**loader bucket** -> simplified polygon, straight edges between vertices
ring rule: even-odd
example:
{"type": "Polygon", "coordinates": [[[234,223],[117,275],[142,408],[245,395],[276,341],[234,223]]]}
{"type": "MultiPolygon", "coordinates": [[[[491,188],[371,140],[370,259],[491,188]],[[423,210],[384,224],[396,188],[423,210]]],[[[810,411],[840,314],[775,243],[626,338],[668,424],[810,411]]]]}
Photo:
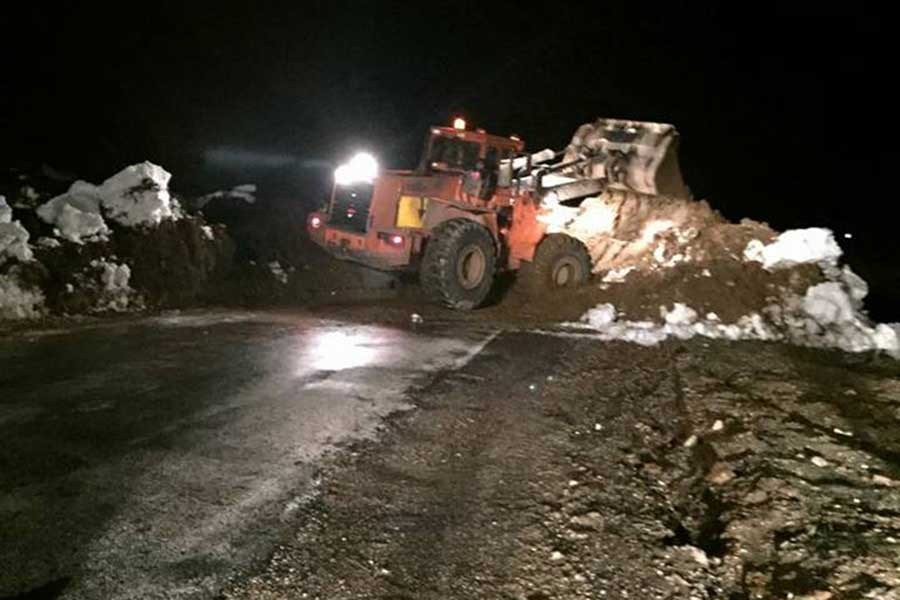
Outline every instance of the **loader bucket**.
{"type": "Polygon", "coordinates": [[[690,192],[683,180],[677,154],[679,137],[676,128],[669,124],[612,119],[600,119],[579,128],[566,150],[564,162],[574,161],[581,157],[592,156],[592,160],[574,169],[572,176],[594,178],[605,177],[610,188],[634,191],[652,195],[666,195],[683,198],[690,198],[690,192]]]}

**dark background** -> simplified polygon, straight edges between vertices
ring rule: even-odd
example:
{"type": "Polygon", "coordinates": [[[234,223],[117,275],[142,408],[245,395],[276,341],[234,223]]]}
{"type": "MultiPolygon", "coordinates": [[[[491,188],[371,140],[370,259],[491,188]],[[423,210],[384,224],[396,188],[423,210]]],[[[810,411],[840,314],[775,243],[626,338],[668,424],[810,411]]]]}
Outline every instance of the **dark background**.
{"type": "Polygon", "coordinates": [[[822,225],[834,228],[857,270],[896,288],[894,203],[897,150],[896,98],[891,91],[896,70],[894,21],[858,2],[849,7],[824,8],[818,4],[754,3],[738,10],[728,4],[699,7],[689,3],[556,3],[531,9],[524,3],[293,2],[289,3],[119,3],[108,6],[42,4],[3,10],[4,69],[2,165],[47,163],[99,181],[131,162],[149,159],[173,171],[175,190],[202,191],[250,181],[271,192],[309,204],[318,204],[334,165],[356,149],[369,149],[390,167],[413,166],[428,127],[464,113],[470,123],[496,133],[521,135],[532,149],[563,147],[579,124],[604,116],[673,122],[682,133],[682,165],[691,188],[730,218],[752,217],[780,228],[822,225]]]}

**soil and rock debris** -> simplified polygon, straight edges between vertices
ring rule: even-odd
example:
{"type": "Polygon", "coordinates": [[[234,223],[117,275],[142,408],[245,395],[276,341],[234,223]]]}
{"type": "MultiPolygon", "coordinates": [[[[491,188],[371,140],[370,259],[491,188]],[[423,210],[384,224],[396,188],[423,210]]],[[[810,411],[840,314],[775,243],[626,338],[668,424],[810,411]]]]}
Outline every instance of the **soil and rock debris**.
{"type": "Polygon", "coordinates": [[[515,332],[498,350],[499,339],[465,368],[410,394],[417,409],[391,418],[381,441],[349,446],[321,471],[318,493],[301,511],[295,529],[263,564],[233,582],[222,595],[227,599],[328,598],[644,598],[713,599],[790,598],[812,600],[848,598],[900,598],[900,522],[897,420],[900,416],[900,370],[895,361],[760,342],[675,341],[648,348],[617,342],[605,344],[515,332]],[[541,363],[526,380],[510,364],[533,361],[535,346],[542,347],[541,363]]]}

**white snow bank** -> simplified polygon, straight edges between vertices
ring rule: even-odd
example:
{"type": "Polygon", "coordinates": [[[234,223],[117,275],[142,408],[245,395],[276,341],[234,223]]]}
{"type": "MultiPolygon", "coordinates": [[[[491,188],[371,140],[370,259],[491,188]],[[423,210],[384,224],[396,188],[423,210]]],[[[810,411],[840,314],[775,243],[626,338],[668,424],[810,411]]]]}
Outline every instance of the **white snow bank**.
{"type": "Polygon", "coordinates": [[[129,166],[105,181],[98,189],[102,204],[109,217],[123,225],[129,226],[144,225],[157,226],[162,220],[173,218],[172,202],[168,187],[172,175],[158,165],[146,161],[139,164],[129,166]]]}
{"type": "Polygon", "coordinates": [[[97,187],[87,182],[79,180],[73,183],[67,192],[51,199],[37,209],[38,216],[47,223],[57,225],[65,207],[69,206],[73,209],[88,214],[95,214],[99,216],[101,201],[97,193],[97,187]]]}
{"type": "Polygon", "coordinates": [[[28,231],[18,222],[0,223],[0,264],[4,263],[8,257],[13,257],[23,262],[32,260],[33,254],[31,249],[28,243],[29,235],[28,231]]]}
{"type": "Polygon", "coordinates": [[[855,310],[851,298],[838,282],[826,282],[810,287],[807,291],[803,301],[803,309],[806,314],[823,325],[846,322],[855,318],[855,310]]]}
{"type": "Polygon", "coordinates": [[[16,276],[15,271],[4,275],[0,275],[0,319],[31,319],[41,317],[44,301],[44,294],[39,290],[28,288],[22,285],[16,276]]]}
{"type": "Polygon", "coordinates": [[[848,352],[860,352],[872,350],[883,350],[893,355],[900,355],[900,342],[896,325],[872,324],[858,312],[861,298],[854,298],[852,289],[838,282],[830,281],[809,288],[802,300],[802,311],[804,318],[797,319],[796,315],[789,315],[787,319],[793,330],[793,337],[805,345],[809,345],[838,348],[848,352]]]}
{"type": "Polygon", "coordinates": [[[30,236],[27,230],[17,221],[12,222],[12,210],[8,205],[4,197],[0,194],[0,264],[4,263],[9,258],[15,258],[23,262],[32,260],[33,254],[28,242],[30,236]]]}
{"type": "Polygon", "coordinates": [[[110,310],[118,312],[127,310],[135,299],[135,292],[129,285],[131,274],[130,266],[123,264],[119,264],[105,259],[91,261],[91,266],[99,272],[99,278],[101,286],[101,295],[93,310],[100,311],[110,310]]]}
{"type": "Polygon", "coordinates": [[[602,283],[619,283],[624,282],[629,274],[638,267],[631,265],[625,267],[615,268],[608,271],[601,280],[602,283]]]}
{"type": "Polygon", "coordinates": [[[836,282],[827,282],[810,288],[802,299],[790,299],[785,304],[768,307],[764,315],[753,313],[743,316],[734,324],[723,324],[713,312],[700,319],[696,310],[681,303],[675,303],[671,310],[660,306],[662,323],[647,321],[618,321],[615,307],[607,302],[589,310],[581,317],[581,325],[596,331],[602,340],[621,340],[647,346],[658,344],[668,338],[688,339],[698,336],[716,339],[741,340],[781,340],[805,346],[825,348],[836,348],[849,352],[880,350],[900,359],[900,324],[879,324],[872,327],[854,308],[854,301],[843,286],[836,282]]]}
{"type": "Polygon", "coordinates": [[[855,308],[862,308],[862,301],[868,295],[869,289],[868,283],[857,274],[851,270],[849,266],[844,266],[840,274],[839,278],[846,286],[851,297],[854,301],[855,308]]]}
{"type": "Polygon", "coordinates": [[[288,284],[288,275],[278,260],[269,263],[268,266],[270,271],[277,280],[283,284],[288,284]]]}
{"type": "Polygon", "coordinates": [[[97,192],[96,186],[84,181],[76,181],[71,186],[68,192],[53,198],[36,210],[37,214],[43,221],[55,225],[55,233],[57,237],[80,244],[86,241],[91,241],[101,238],[110,232],[100,212],[101,200],[97,192]]]}
{"type": "Polygon", "coordinates": [[[82,243],[86,240],[91,241],[104,240],[110,231],[101,214],[81,210],[72,205],[63,204],[55,221],[55,234],[59,237],[77,243],[82,243]]]}
{"type": "Polygon", "coordinates": [[[254,184],[245,184],[234,187],[230,190],[221,190],[202,196],[195,201],[195,206],[198,210],[204,207],[213,200],[227,198],[235,198],[251,204],[255,203],[256,199],[257,186],[254,184]]]}
{"type": "Polygon", "coordinates": [[[588,324],[592,328],[600,330],[615,322],[617,317],[617,312],[614,306],[610,303],[602,303],[590,309],[581,317],[581,321],[588,324]]]}
{"type": "Polygon", "coordinates": [[[74,182],[68,192],[55,197],[37,209],[38,216],[46,222],[56,226],[58,236],[77,243],[100,238],[110,233],[103,216],[129,227],[141,225],[156,226],[164,220],[177,218],[168,186],[171,175],[160,166],[146,162],[129,166],[97,186],[83,181],[74,182]]]}
{"type": "Polygon", "coordinates": [[[750,240],[743,253],[745,262],[761,262],[766,270],[774,270],[792,267],[801,264],[814,263],[835,266],[843,251],[836,242],[831,230],[824,228],[809,228],[803,229],[788,230],[778,236],[776,240],[769,244],[764,244],[758,240],[750,240]]]}
{"type": "Polygon", "coordinates": [[[600,338],[604,340],[620,340],[647,346],[655,345],[670,337],[681,339],[689,339],[698,335],[711,338],[735,340],[742,339],[757,339],[770,340],[779,339],[778,334],[766,325],[762,317],[756,313],[742,317],[736,324],[722,324],[714,314],[709,315],[704,319],[698,319],[697,311],[681,303],[675,303],[671,310],[660,306],[660,312],[663,323],[658,323],[651,321],[618,321],[615,306],[606,303],[589,310],[580,321],[599,333],[600,338]]]}
{"type": "Polygon", "coordinates": [[[7,203],[6,198],[2,195],[0,195],[0,223],[10,223],[12,219],[12,211],[11,207],[7,203]]]}

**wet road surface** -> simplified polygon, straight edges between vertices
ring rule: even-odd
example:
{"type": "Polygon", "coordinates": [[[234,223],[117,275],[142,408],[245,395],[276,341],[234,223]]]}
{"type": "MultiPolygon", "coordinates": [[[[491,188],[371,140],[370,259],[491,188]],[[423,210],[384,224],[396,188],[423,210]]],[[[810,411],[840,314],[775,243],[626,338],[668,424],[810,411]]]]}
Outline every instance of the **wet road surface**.
{"type": "Polygon", "coordinates": [[[315,488],[317,460],[341,442],[372,436],[384,415],[406,408],[405,393],[415,386],[425,386],[438,374],[464,366],[497,332],[489,326],[473,324],[463,327],[391,327],[325,320],[309,314],[195,313],[103,323],[52,332],[17,334],[0,341],[0,597],[78,598],[210,597],[236,569],[264,557],[291,516],[315,488]]]}
{"type": "Polygon", "coordinates": [[[884,357],[792,348],[781,344],[695,340],[670,342],[647,348],[494,320],[485,310],[463,314],[422,308],[424,324],[411,324],[409,307],[378,305],[293,313],[199,313],[98,323],[59,331],[6,336],[0,347],[0,599],[74,598],[383,599],[514,598],[793,599],[900,598],[900,365],[884,357]]]}

